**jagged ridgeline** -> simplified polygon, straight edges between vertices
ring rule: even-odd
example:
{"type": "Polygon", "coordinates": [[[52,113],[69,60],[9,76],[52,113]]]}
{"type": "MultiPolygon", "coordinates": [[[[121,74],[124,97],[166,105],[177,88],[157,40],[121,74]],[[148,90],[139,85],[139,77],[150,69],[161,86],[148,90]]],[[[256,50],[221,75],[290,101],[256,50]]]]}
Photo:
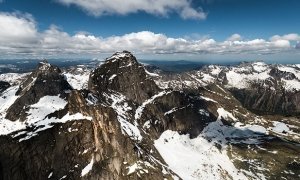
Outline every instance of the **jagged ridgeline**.
{"type": "Polygon", "coordinates": [[[61,69],[45,61],[41,62],[33,72],[24,74],[1,74],[0,83],[0,179],[161,179],[272,179],[280,177],[288,179],[300,178],[299,114],[300,110],[299,99],[300,68],[297,64],[292,66],[268,65],[260,62],[243,64],[234,67],[208,66],[200,70],[174,74],[151,68],[138,62],[135,56],[127,51],[115,53],[103,63],[91,69],[83,66],[61,69]]]}

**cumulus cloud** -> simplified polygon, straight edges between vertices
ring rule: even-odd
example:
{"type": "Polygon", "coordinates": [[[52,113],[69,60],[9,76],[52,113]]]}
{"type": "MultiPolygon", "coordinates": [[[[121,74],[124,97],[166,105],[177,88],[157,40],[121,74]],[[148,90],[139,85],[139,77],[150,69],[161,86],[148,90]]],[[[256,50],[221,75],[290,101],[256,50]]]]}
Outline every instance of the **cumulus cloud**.
{"type": "Polygon", "coordinates": [[[209,36],[201,39],[179,38],[173,38],[161,33],[155,33],[148,31],[135,32],[126,34],[121,36],[102,37],[98,37],[83,31],[72,34],[66,32],[54,25],[50,26],[46,31],[39,31],[33,17],[27,14],[5,13],[0,13],[0,54],[4,57],[12,56],[31,57],[56,57],[74,55],[74,56],[91,55],[97,55],[103,53],[112,53],[116,51],[127,50],[140,54],[184,54],[188,55],[209,54],[217,55],[254,54],[273,54],[292,51],[299,47],[299,43],[295,46],[290,44],[300,35],[296,34],[292,35],[274,36],[268,40],[262,39],[258,39],[246,40],[242,39],[240,35],[235,34],[224,41],[217,41],[209,36]]]}
{"type": "Polygon", "coordinates": [[[36,28],[36,24],[34,20],[31,15],[27,14],[13,13],[0,13],[0,38],[2,43],[17,43],[20,39],[23,43],[23,41],[29,41],[34,37],[36,36],[37,32],[36,28]]]}
{"type": "Polygon", "coordinates": [[[126,15],[132,13],[136,13],[140,11],[155,15],[166,16],[170,13],[175,12],[179,14],[183,19],[194,19],[201,20],[206,19],[207,14],[200,8],[196,9],[191,6],[191,0],[55,0],[58,2],[67,6],[72,5],[78,6],[90,14],[96,16],[108,15],[113,14],[126,15]]]}
{"type": "Polygon", "coordinates": [[[276,35],[272,36],[270,39],[271,41],[282,40],[295,41],[299,41],[300,39],[300,35],[295,33],[290,33],[292,34],[287,34],[282,36],[276,35]]]}
{"type": "Polygon", "coordinates": [[[241,35],[237,34],[234,34],[227,38],[228,41],[238,41],[242,39],[241,35]]]}

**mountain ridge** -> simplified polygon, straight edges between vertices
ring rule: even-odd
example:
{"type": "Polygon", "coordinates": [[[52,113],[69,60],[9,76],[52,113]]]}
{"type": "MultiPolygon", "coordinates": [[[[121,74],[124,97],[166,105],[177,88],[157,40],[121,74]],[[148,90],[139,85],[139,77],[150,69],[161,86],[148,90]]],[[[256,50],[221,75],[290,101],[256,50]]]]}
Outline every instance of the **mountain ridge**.
{"type": "MultiPolygon", "coordinates": [[[[8,87],[1,93],[0,120],[0,179],[59,179],[63,178],[72,179],[205,179],[209,178],[228,179],[270,179],[278,177],[297,178],[300,172],[297,168],[300,163],[298,155],[300,138],[299,120],[297,116],[283,112],[260,115],[251,111],[252,103],[248,107],[231,89],[236,88],[240,94],[245,89],[255,90],[252,85],[259,81],[256,88],[271,89],[277,83],[297,80],[299,68],[296,64],[292,76],[284,70],[292,71],[291,66],[277,66],[278,71],[271,72],[270,66],[263,63],[242,64],[236,67],[223,67],[212,65],[202,69],[175,75],[166,74],[162,71],[152,71],[138,62],[136,58],[128,51],[116,52],[103,63],[91,70],[85,69],[81,66],[65,71],[44,62],[37,67],[36,71],[24,77],[15,85],[8,87]],[[27,102],[27,93],[31,94],[36,91],[41,95],[34,93],[37,100],[16,106],[22,98],[27,102]],[[244,84],[236,84],[231,78],[238,73],[242,78],[241,82],[247,79],[244,84]],[[21,115],[14,115],[13,119],[7,119],[7,112],[22,111],[21,115]],[[274,83],[265,88],[265,84],[271,76],[274,83]],[[42,87],[32,81],[35,77],[41,83],[42,87]],[[262,73],[266,78],[259,82],[262,73]]],[[[281,85],[282,92],[288,92],[297,96],[298,90],[281,85]]],[[[262,110],[267,112],[266,106],[259,106],[262,110]]],[[[266,101],[273,98],[262,96],[266,101]]],[[[296,107],[295,112],[300,112],[296,107]]],[[[297,105],[297,98],[294,98],[297,105]]]]}

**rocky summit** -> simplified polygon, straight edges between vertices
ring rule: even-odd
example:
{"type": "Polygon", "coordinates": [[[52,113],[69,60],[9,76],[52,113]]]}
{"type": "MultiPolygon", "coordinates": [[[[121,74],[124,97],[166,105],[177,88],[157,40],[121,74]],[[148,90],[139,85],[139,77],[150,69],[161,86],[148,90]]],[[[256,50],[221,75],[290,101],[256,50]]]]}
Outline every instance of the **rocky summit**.
{"type": "Polygon", "coordinates": [[[0,79],[0,179],[7,180],[38,179],[158,179],[300,179],[300,96],[300,65],[271,65],[261,62],[245,63],[235,66],[208,65],[198,70],[179,73],[171,73],[139,63],[135,56],[126,50],[114,54],[99,65],[92,68],[79,66],[68,69],[61,69],[45,61],[41,62],[33,72],[24,74],[1,74],[0,79]]]}

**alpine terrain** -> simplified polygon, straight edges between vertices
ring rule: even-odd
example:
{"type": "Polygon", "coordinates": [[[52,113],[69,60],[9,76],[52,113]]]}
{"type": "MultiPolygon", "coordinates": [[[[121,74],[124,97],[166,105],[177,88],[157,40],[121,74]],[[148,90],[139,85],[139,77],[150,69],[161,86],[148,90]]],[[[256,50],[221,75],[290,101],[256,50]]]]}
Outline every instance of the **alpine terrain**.
{"type": "Polygon", "coordinates": [[[284,65],[259,62],[243,63],[232,66],[209,65],[197,70],[178,73],[166,72],[158,68],[141,63],[128,51],[118,52],[92,68],[82,65],[62,69],[45,61],[40,62],[32,73],[6,73],[0,75],[0,179],[6,180],[83,179],[147,179],[151,180],[170,179],[199,180],[214,179],[300,179],[300,64],[284,65]]]}

